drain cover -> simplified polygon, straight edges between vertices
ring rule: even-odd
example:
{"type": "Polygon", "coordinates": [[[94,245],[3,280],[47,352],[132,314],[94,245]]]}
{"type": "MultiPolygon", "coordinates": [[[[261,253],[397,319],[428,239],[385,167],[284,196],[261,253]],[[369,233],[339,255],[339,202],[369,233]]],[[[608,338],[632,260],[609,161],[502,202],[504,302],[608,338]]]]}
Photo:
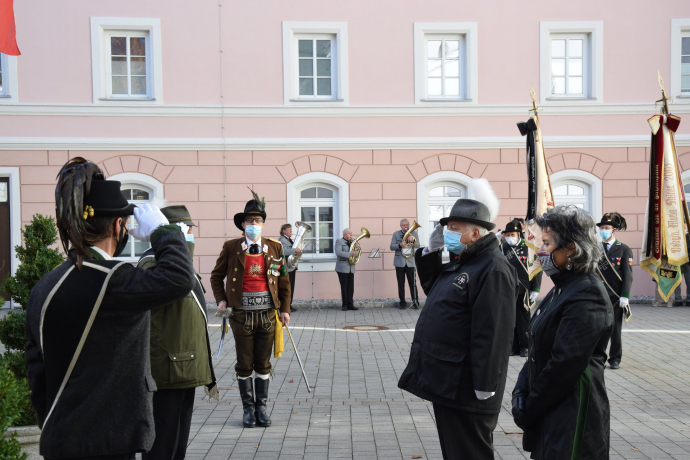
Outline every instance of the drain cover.
{"type": "Polygon", "coordinates": [[[388,330],[389,328],[384,326],[366,325],[357,325],[353,326],[347,326],[342,329],[348,330],[361,331],[363,332],[378,331],[388,330]]]}

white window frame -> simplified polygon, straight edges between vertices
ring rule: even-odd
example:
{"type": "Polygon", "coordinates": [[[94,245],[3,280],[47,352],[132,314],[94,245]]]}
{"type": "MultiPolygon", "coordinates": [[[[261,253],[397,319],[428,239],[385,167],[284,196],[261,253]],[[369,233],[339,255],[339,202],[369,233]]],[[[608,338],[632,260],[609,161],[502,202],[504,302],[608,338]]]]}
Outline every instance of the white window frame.
{"type": "MultiPolygon", "coordinates": [[[[105,31],[104,42],[106,62],[105,68],[106,76],[106,92],[107,98],[114,100],[123,100],[140,99],[145,100],[150,99],[151,79],[151,51],[150,46],[151,40],[148,32],[136,30],[132,31],[122,30],[111,30],[105,31]],[[143,95],[126,95],[118,94],[116,95],[112,93],[112,66],[110,65],[110,58],[112,55],[111,38],[120,36],[124,36],[127,44],[127,48],[129,48],[130,38],[145,38],[146,79],[147,93],[143,95]]],[[[128,88],[132,77],[129,69],[126,77],[128,80],[128,88]]],[[[130,67],[131,55],[127,55],[128,70],[130,67]]]]}
{"type": "MultiPolygon", "coordinates": [[[[326,253],[322,253],[304,254],[305,260],[307,257],[322,258],[332,258],[335,254],[335,240],[339,238],[337,215],[337,210],[339,206],[338,199],[338,188],[330,184],[321,182],[317,183],[306,183],[294,190],[300,194],[298,201],[298,209],[297,211],[300,216],[299,221],[304,221],[301,217],[301,209],[305,207],[315,207],[315,220],[318,221],[318,207],[333,207],[333,234],[332,239],[334,252],[330,254],[326,253]],[[310,188],[324,188],[333,192],[333,198],[302,198],[301,192],[310,188]]],[[[313,229],[313,237],[318,248],[318,240],[329,238],[321,236],[318,238],[315,236],[319,229],[313,229]]]]}
{"type": "MultiPolygon", "coordinates": [[[[305,40],[315,41],[320,40],[324,41],[327,40],[331,42],[331,95],[299,95],[299,65],[293,67],[293,92],[299,100],[303,102],[308,101],[333,101],[337,96],[338,86],[337,61],[338,57],[336,37],[331,34],[293,34],[294,45],[294,50],[298,50],[298,41],[305,40]]],[[[317,67],[316,62],[318,59],[315,54],[311,59],[315,61],[313,68],[314,89],[318,91],[317,74],[317,67]]],[[[297,61],[301,60],[297,53],[293,58],[297,61]]]]}
{"type": "MultiPolygon", "coordinates": [[[[19,265],[19,260],[16,253],[15,246],[22,244],[21,227],[21,212],[20,181],[20,168],[16,167],[0,167],[0,177],[9,177],[10,209],[10,235],[11,257],[11,262],[10,273],[14,276],[19,265]]],[[[0,308],[5,307],[17,308],[19,305],[14,303],[11,299],[4,304],[0,304],[0,308]]]]}
{"type": "Polygon", "coordinates": [[[0,104],[7,103],[14,103],[18,102],[18,81],[17,56],[10,56],[0,52],[0,65],[2,69],[2,91],[0,91],[0,104]]]}
{"type": "Polygon", "coordinates": [[[546,105],[567,103],[600,104],[604,103],[603,84],[603,21],[554,21],[552,22],[540,22],[540,103],[546,105]],[[586,80],[582,86],[589,91],[582,97],[551,94],[551,41],[554,35],[566,35],[568,34],[586,34],[588,39],[583,54],[589,57],[588,62],[583,64],[583,76],[586,80]]]}
{"type": "Polygon", "coordinates": [[[418,231],[420,241],[425,245],[433,229],[427,228],[430,220],[428,195],[430,190],[439,186],[451,186],[462,189],[466,198],[469,185],[472,180],[469,176],[455,171],[440,171],[429,175],[424,178],[417,183],[417,220],[422,226],[418,231]]]}
{"type": "MultiPolygon", "coordinates": [[[[287,222],[293,225],[297,221],[301,221],[301,211],[300,207],[301,191],[314,186],[325,186],[333,190],[335,203],[334,216],[334,241],[342,236],[342,231],[349,226],[349,183],[338,176],[322,172],[313,172],[304,174],[295,178],[286,185],[287,211],[287,222]]],[[[333,254],[315,254],[313,258],[302,257],[299,267],[300,271],[331,271],[335,270],[336,257],[334,252],[333,254]]]]}
{"type": "MultiPolygon", "coordinates": [[[[582,95],[561,94],[557,95],[551,95],[550,98],[567,99],[577,99],[588,98],[590,91],[590,83],[591,79],[590,66],[590,34],[570,33],[560,34],[556,33],[551,35],[551,43],[554,40],[566,40],[565,51],[566,55],[555,59],[565,59],[565,72],[564,77],[566,81],[566,89],[569,89],[569,78],[570,80],[569,70],[570,60],[578,58],[570,58],[569,51],[568,40],[574,39],[583,41],[583,49],[582,56],[578,57],[582,60],[582,95]]],[[[550,54],[550,60],[553,61],[554,57],[550,54]]],[[[550,72],[550,79],[554,78],[550,72]]],[[[550,91],[552,89],[550,83],[550,91]]]]}
{"type": "Polygon", "coordinates": [[[348,22],[338,22],[284,21],[282,25],[283,29],[283,65],[284,105],[302,105],[306,103],[314,104],[318,106],[337,106],[349,104],[348,53],[348,22]],[[316,38],[327,37],[332,39],[332,95],[328,97],[304,97],[299,95],[298,57],[297,40],[301,38],[316,38]]]}
{"type": "MultiPolygon", "coordinates": [[[[603,214],[603,183],[601,179],[588,172],[579,170],[564,170],[551,174],[550,179],[552,186],[552,190],[561,185],[570,181],[581,183],[576,185],[586,185],[589,193],[589,201],[591,210],[586,210],[592,215],[594,219],[599,219],[603,214]]],[[[555,201],[556,206],[562,204],[555,201]]]]}
{"type": "Polygon", "coordinates": [[[128,105],[134,102],[145,105],[163,105],[162,60],[162,49],[160,18],[123,18],[91,17],[91,42],[92,64],[93,94],[93,103],[101,105],[128,105]],[[110,47],[109,38],[111,34],[116,33],[139,32],[147,34],[147,89],[148,93],[146,97],[136,96],[114,96],[110,94],[111,82],[109,78],[110,72],[110,47]]]}
{"type": "Polygon", "coordinates": [[[414,23],[414,56],[415,78],[415,105],[437,105],[441,103],[447,103],[478,104],[478,39],[476,22],[461,22],[447,23],[439,22],[437,23],[414,23]],[[463,35],[464,41],[464,62],[461,62],[461,94],[460,98],[450,97],[427,96],[427,49],[426,42],[429,35],[454,36],[463,35]]]}
{"type": "Polygon", "coordinates": [[[670,96],[674,96],[674,103],[690,103],[690,93],[686,93],[685,95],[681,95],[681,65],[682,37],[690,37],[690,18],[684,18],[682,19],[672,19],[671,28],[671,45],[670,96]]]}

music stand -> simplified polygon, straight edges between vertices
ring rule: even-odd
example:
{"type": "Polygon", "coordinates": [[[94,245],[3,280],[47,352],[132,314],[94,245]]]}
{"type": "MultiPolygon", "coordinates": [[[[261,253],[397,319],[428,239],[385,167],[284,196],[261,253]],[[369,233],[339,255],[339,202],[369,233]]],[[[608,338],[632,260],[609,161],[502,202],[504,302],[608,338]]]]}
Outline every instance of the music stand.
{"type": "MultiPolygon", "coordinates": [[[[370,259],[374,259],[381,258],[381,255],[380,248],[376,248],[371,250],[371,252],[368,257],[370,259]]],[[[375,280],[375,276],[376,270],[372,270],[372,307],[374,304],[374,296],[375,280]]],[[[383,303],[382,306],[383,308],[383,303]]]]}

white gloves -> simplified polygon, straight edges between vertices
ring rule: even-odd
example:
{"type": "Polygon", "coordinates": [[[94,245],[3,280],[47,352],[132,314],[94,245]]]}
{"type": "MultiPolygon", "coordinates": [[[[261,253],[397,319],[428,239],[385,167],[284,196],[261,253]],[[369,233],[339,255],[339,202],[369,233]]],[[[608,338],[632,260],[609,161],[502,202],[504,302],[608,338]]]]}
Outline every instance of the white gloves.
{"type": "Polygon", "coordinates": [[[481,400],[485,400],[495,395],[495,392],[484,392],[475,390],[475,392],[477,399],[481,400]]]}
{"type": "Polygon", "coordinates": [[[620,297],[619,302],[620,307],[624,308],[628,306],[629,306],[629,299],[625,297],[620,297]]]}
{"type": "Polygon", "coordinates": [[[443,248],[445,246],[444,237],[443,227],[440,223],[436,225],[429,238],[428,247],[428,252],[436,251],[443,248]]]}
{"type": "Polygon", "coordinates": [[[530,293],[530,297],[529,298],[531,303],[533,303],[537,299],[539,292],[534,291],[530,293]]]}
{"type": "Polygon", "coordinates": [[[189,226],[182,222],[179,222],[175,224],[178,226],[179,226],[183,234],[187,235],[189,228],[189,226]]]}
{"type": "Polygon", "coordinates": [[[157,206],[153,205],[145,204],[134,208],[134,215],[138,223],[137,227],[133,228],[130,232],[134,238],[144,242],[149,242],[151,234],[160,226],[169,224],[168,220],[162,213],[157,206]]]}

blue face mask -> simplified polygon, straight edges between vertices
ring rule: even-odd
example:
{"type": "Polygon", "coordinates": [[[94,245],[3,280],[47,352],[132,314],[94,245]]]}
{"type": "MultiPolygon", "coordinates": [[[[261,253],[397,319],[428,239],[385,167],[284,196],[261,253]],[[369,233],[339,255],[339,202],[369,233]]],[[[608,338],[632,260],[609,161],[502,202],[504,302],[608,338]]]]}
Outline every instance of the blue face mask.
{"type": "Polygon", "coordinates": [[[604,241],[609,240],[612,236],[612,231],[610,230],[601,230],[600,233],[601,236],[604,241]]]}
{"type": "Polygon", "coordinates": [[[444,234],[444,242],[446,246],[449,251],[455,254],[459,254],[465,249],[466,245],[460,242],[461,236],[464,234],[453,231],[447,230],[444,234]]]}
{"type": "Polygon", "coordinates": [[[257,239],[261,234],[262,232],[262,227],[258,225],[249,225],[245,227],[245,232],[248,237],[253,240],[257,239]]]}
{"type": "Polygon", "coordinates": [[[192,234],[186,234],[185,237],[187,242],[195,243],[194,242],[194,235],[192,234]]]}

